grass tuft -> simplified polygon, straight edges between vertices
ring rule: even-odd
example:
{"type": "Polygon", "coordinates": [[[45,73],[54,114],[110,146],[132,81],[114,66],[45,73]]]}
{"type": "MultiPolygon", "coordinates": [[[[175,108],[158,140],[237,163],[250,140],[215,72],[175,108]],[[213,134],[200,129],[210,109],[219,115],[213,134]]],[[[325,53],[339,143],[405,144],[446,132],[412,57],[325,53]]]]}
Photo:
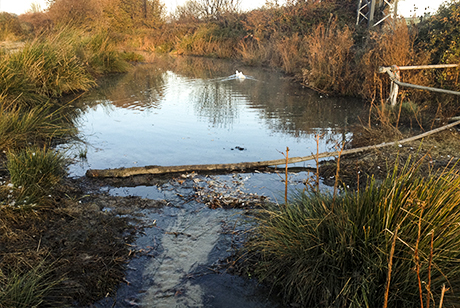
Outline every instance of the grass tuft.
{"type": "Polygon", "coordinates": [[[39,107],[34,107],[29,110],[21,107],[9,107],[0,106],[0,151],[4,152],[13,151],[24,148],[33,144],[39,144],[49,142],[54,138],[58,138],[66,136],[70,136],[74,134],[76,130],[70,120],[62,116],[59,111],[51,111],[51,104],[45,104],[39,107]]]}
{"type": "MultiPolygon", "coordinates": [[[[256,219],[258,225],[251,240],[247,244],[248,256],[256,256],[254,271],[262,281],[270,283],[282,294],[286,301],[308,307],[326,306],[343,307],[382,307],[386,300],[389,307],[417,307],[419,302],[418,274],[423,282],[431,279],[430,290],[423,291],[425,297],[429,292],[432,299],[440,302],[443,284],[451,285],[453,291],[460,285],[460,248],[460,175],[456,172],[447,170],[429,179],[422,179],[417,176],[417,165],[406,166],[402,171],[395,169],[379,186],[373,178],[364,190],[359,192],[345,191],[334,199],[333,195],[309,192],[299,193],[294,201],[284,206],[272,206],[262,211],[256,219]],[[387,281],[391,281],[386,298],[387,281]]],[[[460,295],[451,291],[444,300],[458,302],[460,295]]]]}
{"type": "Polygon", "coordinates": [[[26,203],[35,203],[40,202],[40,199],[49,194],[53,187],[60,182],[65,173],[65,159],[61,153],[53,150],[34,148],[29,148],[16,153],[12,152],[7,153],[7,167],[11,178],[11,182],[20,193],[18,200],[13,204],[26,203]]]}
{"type": "Polygon", "coordinates": [[[26,271],[13,268],[10,269],[8,275],[5,275],[0,269],[0,307],[12,307],[16,308],[37,307],[41,306],[43,304],[46,297],[50,292],[58,283],[49,277],[52,271],[52,266],[48,265],[45,265],[45,259],[36,266],[26,271]]]}

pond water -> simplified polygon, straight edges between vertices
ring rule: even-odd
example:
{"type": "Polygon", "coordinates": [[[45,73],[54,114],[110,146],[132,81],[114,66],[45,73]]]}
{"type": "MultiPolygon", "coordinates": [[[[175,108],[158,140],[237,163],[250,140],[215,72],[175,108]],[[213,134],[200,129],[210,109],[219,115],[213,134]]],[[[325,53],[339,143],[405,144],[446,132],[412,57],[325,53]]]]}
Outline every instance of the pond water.
{"type": "MultiPolygon", "coordinates": [[[[280,159],[289,146],[289,157],[309,155],[317,151],[316,136],[321,135],[319,151],[333,150],[337,144],[351,140],[350,125],[357,121],[363,105],[357,100],[326,97],[294,84],[280,73],[267,69],[237,66],[232,62],[213,59],[193,58],[169,58],[135,66],[128,74],[110,76],[100,81],[100,87],[87,93],[74,103],[81,112],[77,122],[81,138],[85,143],[70,148],[77,160],[69,169],[71,176],[83,176],[87,170],[152,165],[178,165],[245,162],[280,159]],[[247,76],[243,80],[235,75],[237,69],[247,76]]],[[[245,174],[204,175],[188,174],[159,186],[107,187],[101,189],[117,196],[135,195],[154,200],[166,200],[167,207],[142,209],[144,231],[132,245],[133,249],[150,253],[133,258],[127,266],[126,281],[119,290],[91,307],[282,307],[277,300],[272,298],[269,291],[252,280],[230,275],[219,264],[231,255],[251,225],[243,209],[211,209],[209,205],[215,201],[256,199],[263,196],[275,202],[283,197],[284,182],[277,173],[254,173],[245,174]]],[[[309,176],[306,172],[290,173],[289,184],[291,189],[305,187],[304,180],[309,176]]],[[[314,162],[303,162],[296,166],[314,166],[314,162]]]]}
{"type": "MultiPolygon", "coordinates": [[[[333,149],[337,144],[350,139],[349,125],[357,121],[357,115],[361,112],[362,102],[351,99],[327,97],[296,85],[276,71],[260,68],[236,66],[231,62],[214,59],[192,58],[160,59],[152,64],[140,64],[126,74],[111,76],[100,81],[100,86],[86,94],[75,103],[82,111],[78,121],[80,137],[87,144],[73,150],[76,157],[86,152],[86,159],[70,166],[70,175],[83,176],[87,169],[98,169],[154,165],[175,165],[229,163],[281,159],[288,146],[290,150],[289,157],[305,156],[316,152],[315,134],[322,135],[319,147],[320,152],[333,149]],[[248,78],[240,79],[235,77],[235,69],[242,71],[248,78]]],[[[302,166],[310,163],[297,164],[302,166]]]]}

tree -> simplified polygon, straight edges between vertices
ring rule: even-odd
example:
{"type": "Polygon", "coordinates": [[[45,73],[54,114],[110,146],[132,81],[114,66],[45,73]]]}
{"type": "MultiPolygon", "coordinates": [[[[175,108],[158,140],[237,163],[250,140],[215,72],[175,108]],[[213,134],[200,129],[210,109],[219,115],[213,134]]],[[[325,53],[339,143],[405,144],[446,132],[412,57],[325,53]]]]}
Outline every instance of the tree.
{"type": "Polygon", "coordinates": [[[191,19],[189,18],[204,19],[217,19],[226,14],[227,13],[234,13],[239,11],[240,9],[241,0],[189,0],[183,5],[178,7],[175,13],[175,17],[179,19],[184,18],[191,19]]]}

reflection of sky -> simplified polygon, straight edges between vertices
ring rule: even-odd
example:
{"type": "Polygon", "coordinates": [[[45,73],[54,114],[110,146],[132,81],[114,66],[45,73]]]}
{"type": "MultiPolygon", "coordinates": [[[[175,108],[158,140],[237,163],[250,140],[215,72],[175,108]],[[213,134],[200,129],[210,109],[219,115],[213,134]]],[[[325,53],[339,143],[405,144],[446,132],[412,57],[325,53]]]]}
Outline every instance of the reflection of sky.
{"type": "MultiPolygon", "coordinates": [[[[225,163],[279,159],[284,158],[280,151],[285,152],[286,146],[290,148],[289,157],[305,156],[316,152],[316,143],[311,133],[298,136],[278,130],[271,130],[264,117],[263,102],[256,102],[254,107],[243,92],[246,81],[241,83],[237,80],[229,80],[226,85],[216,85],[201,79],[181,77],[174,73],[168,72],[163,75],[164,91],[153,108],[124,108],[112,105],[96,105],[86,110],[80,121],[81,138],[88,143],[87,164],[71,166],[71,173],[75,175],[83,175],[87,168],[100,169],[152,165],[175,165],[225,163]],[[238,145],[243,151],[236,149],[238,145]]],[[[341,140],[342,135],[327,128],[317,128],[318,132],[328,132],[327,137],[319,143],[321,152],[331,148],[324,140],[330,138],[341,140]]]]}

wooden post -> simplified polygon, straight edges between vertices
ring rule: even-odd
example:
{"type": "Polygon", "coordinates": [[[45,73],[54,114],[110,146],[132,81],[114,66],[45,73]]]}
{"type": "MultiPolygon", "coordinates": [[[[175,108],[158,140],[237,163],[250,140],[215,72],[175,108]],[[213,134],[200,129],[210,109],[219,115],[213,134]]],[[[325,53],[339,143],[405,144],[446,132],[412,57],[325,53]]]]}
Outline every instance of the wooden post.
{"type": "Polygon", "coordinates": [[[393,15],[394,17],[392,18],[396,19],[398,15],[397,16],[398,8],[398,1],[400,0],[395,0],[394,6],[394,10],[393,14],[395,15],[393,15]]]}
{"type": "Polygon", "coordinates": [[[400,73],[399,68],[395,65],[394,64],[391,68],[392,77],[391,80],[390,95],[389,100],[391,104],[391,106],[395,106],[397,103],[397,98],[399,90],[399,86],[395,81],[399,82],[400,80],[400,73]]]}

